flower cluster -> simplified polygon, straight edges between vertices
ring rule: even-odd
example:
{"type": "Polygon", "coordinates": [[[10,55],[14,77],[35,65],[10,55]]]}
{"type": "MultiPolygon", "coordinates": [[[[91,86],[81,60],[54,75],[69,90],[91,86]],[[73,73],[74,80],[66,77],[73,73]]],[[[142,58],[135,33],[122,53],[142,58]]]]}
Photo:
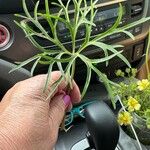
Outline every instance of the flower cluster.
{"type": "Polygon", "coordinates": [[[150,84],[150,82],[146,79],[141,80],[143,81],[139,81],[137,82],[138,86],[138,89],[141,91],[145,90],[150,84]]]}
{"type": "Polygon", "coordinates": [[[119,112],[118,119],[118,123],[121,125],[127,125],[131,124],[133,119],[130,113],[128,112],[121,112],[120,114],[119,112]]]}
{"type": "Polygon", "coordinates": [[[126,79],[125,82],[122,82],[118,85],[120,85],[120,88],[114,88],[114,94],[119,96],[121,99],[122,103],[124,106],[125,110],[120,112],[118,115],[118,123],[121,125],[129,125],[132,123],[133,119],[133,114],[135,113],[141,117],[142,118],[146,120],[147,126],[149,129],[150,127],[150,79],[137,80],[135,77],[136,77],[137,70],[136,69],[132,69],[128,68],[124,72],[120,70],[119,69],[116,73],[116,75],[120,77],[124,77],[126,79]]]}

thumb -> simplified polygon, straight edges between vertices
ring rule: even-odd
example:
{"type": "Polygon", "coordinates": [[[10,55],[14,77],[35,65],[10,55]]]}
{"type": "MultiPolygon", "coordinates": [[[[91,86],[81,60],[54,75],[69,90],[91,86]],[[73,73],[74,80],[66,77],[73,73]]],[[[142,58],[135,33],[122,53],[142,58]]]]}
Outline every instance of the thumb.
{"type": "Polygon", "coordinates": [[[50,109],[49,113],[50,117],[50,121],[53,121],[53,124],[56,125],[54,126],[58,128],[60,127],[60,123],[61,124],[65,114],[65,111],[68,107],[69,106],[71,105],[71,99],[69,95],[60,94],[62,95],[58,95],[54,97],[53,98],[50,103],[50,109]]]}

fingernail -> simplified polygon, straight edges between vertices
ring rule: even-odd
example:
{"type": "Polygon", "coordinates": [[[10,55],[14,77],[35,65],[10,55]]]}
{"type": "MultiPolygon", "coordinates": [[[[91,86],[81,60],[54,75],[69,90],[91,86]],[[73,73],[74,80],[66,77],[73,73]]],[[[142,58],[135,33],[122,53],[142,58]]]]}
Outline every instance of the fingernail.
{"type": "Polygon", "coordinates": [[[63,100],[65,104],[66,108],[71,102],[71,99],[69,95],[65,95],[63,98],[63,100]]]}

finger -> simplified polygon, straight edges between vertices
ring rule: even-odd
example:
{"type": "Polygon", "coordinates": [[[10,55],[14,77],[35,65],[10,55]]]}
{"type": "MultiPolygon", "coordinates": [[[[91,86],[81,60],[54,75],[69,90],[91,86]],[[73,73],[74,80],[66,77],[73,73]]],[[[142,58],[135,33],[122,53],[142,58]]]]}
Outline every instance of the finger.
{"type": "MultiPolygon", "coordinates": [[[[72,102],[72,103],[76,103],[80,102],[81,98],[81,96],[79,88],[75,82],[74,80],[73,83],[72,87],[73,87],[71,91],[70,90],[70,94],[72,102]]],[[[52,84],[52,83],[56,82],[61,76],[61,72],[59,71],[56,71],[52,72],[52,76],[51,74],[52,79],[51,83],[48,85],[51,86],[52,84]]],[[[64,91],[68,92],[66,91],[67,83],[64,81],[62,81],[60,85],[58,87],[54,93],[55,94],[60,91],[64,91]]]]}
{"type": "Polygon", "coordinates": [[[81,97],[80,90],[76,83],[75,82],[74,80],[73,83],[73,88],[70,93],[71,99],[73,104],[74,103],[79,103],[81,101],[81,97]]]}
{"type": "Polygon", "coordinates": [[[56,128],[59,128],[61,124],[65,114],[65,112],[67,108],[71,103],[71,99],[70,96],[66,95],[61,95],[63,94],[59,95],[54,97],[53,98],[50,104],[50,112],[49,114],[50,118],[50,122],[53,123],[56,128]]]}
{"type": "MultiPolygon", "coordinates": [[[[61,76],[61,72],[59,71],[55,71],[51,73],[51,79],[48,85],[48,87],[47,92],[43,93],[43,91],[47,77],[47,75],[45,74],[36,76],[29,79],[23,81],[16,85],[20,85],[18,87],[18,92],[22,95],[27,95],[33,98],[35,95],[35,98],[42,97],[44,99],[46,99],[51,90],[51,85],[57,81],[61,76]]],[[[70,93],[71,98],[74,104],[80,101],[80,92],[78,87],[76,83],[74,81],[73,83],[73,88],[70,93]]],[[[67,84],[64,79],[59,85],[55,91],[53,93],[51,97],[50,96],[48,103],[54,95],[60,91],[66,91],[67,84]]]]}

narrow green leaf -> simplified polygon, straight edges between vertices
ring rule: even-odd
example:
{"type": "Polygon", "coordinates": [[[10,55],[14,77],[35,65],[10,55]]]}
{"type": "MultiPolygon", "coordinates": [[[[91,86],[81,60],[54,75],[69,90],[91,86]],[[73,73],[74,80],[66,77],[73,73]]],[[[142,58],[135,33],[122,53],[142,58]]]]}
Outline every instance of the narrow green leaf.
{"type": "Polygon", "coordinates": [[[23,8],[25,13],[28,18],[32,18],[27,8],[26,1],[27,0],[22,0],[22,2],[23,8]]]}
{"type": "Polygon", "coordinates": [[[51,4],[58,7],[62,8],[63,7],[59,4],[55,2],[52,2],[51,4]]]}
{"type": "MultiPolygon", "coordinates": [[[[131,66],[129,62],[126,57],[125,57],[121,54],[119,53],[117,56],[130,68],[131,68],[131,66]]],[[[118,51],[111,46],[109,46],[108,49],[109,50],[113,53],[114,53],[114,54],[118,52],[118,51]]]]}
{"type": "MultiPolygon", "coordinates": [[[[53,22],[51,18],[47,18],[46,16],[46,19],[49,25],[53,35],[55,34],[54,28],[55,30],[53,22]]],[[[46,15],[52,14],[51,13],[49,8],[49,4],[48,0],[45,0],[45,5],[46,15]]]]}
{"type": "MultiPolygon", "coordinates": [[[[91,42],[91,45],[93,45],[98,47],[102,49],[102,50],[105,49],[109,50],[110,51],[115,54],[115,53],[119,52],[114,48],[113,47],[113,46],[100,42],[91,42]]],[[[125,62],[126,65],[129,65],[127,66],[131,68],[131,66],[129,62],[123,55],[119,53],[119,54],[116,55],[121,59],[121,60],[125,62]]]]}
{"type": "Polygon", "coordinates": [[[34,19],[37,20],[38,20],[37,14],[39,3],[39,1],[37,1],[34,9],[34,19]]]}
{"type": "Polygon", "coordinates": [[[47,76],[44,88],[44,93],[46,90],[47,88],[48,90],[48,86],[51,79],[51,75],[53,67],[53,66],[55,62],[52,62],[49,66],[47,74],[47,76]]]}
{"type": "MultiPolygon", "coordinates": [[[[63,76],[64,76],[64,72],[61,62],[57,62],[57,64],[58,68],[63,76]]],[[[57,59],[61,59],[61,57],[65,54],[63,53],[62,53],[58,55],[57,58],[57,59]]]]}
{"type": "Polygon", "coordinates": [[[124,48],[124,45],[112,45],[114,49],[115,48],[124,48]]]}
{"type": "Polygon", "coordinates": [[[123,8],[121,3],[119,3],[119,8],[118,17],[116,21],[113,26],[106,31],[97,35],[96,36],[93,40],[93,41],[97,41],[101,39],[107,35],[113,32],[119,25],[122,19],[123,13],[123,8]]]}
{"type": "Polygon", "coordinates": [[[113,91],[109,83],[109,81],[106,75],[100,72],[97,68],[92,65],[91,67],[93,71],[97,74],[101,81],[103,81],[104,84],[108,92],[108,94],[111,100],[112,104],[115,110],[116,108],[115,99],[114,98],[113,91]]]}
{"type": "MultiPolygon", "coordinates": [[[[103,49],[105,57],[108,57],[108,50],[107,49],[103,49]]],[[[106,63],[106,68],[108,66],[109,62],[107,60],[106,63]]]]}
{"type": "Polygon", "coordinates": [[[131,33],[128,31],[125,30],[123,31],[122,32],[129,36],[132,40],[135,40],[135,36],[131,33]]]}
{"type": "Polygon", "coordinates": [[[49,4],[48,0],[45,0],[45,6],[46,14],[50,14],[49,5],[49,4]]]}
{"type": "Polygon", "coordinates": [[[19,14],[14,14],[15,16],[20,18],[27,19],[29,19],[27,17],[19,14]]]}
{"type": "Polygon", "coordinates": [[[91,62],[95,64],[96,63],[97,64],[98,63],[102,63],[111,59],[117,56],[117,55],[122,53],[124,51],[120,51],[118,52],[117,52],[109,56],[103,58],[97,59],[91,59],[91,62]]]}
{"type": "Polygon", "coordinates": [[[91,77],[92,72],[90,66],[89,67],[87,63],[86,66],[87,64],[87,75],[86,79],[83,90],[81,96],[82,99],[86,93],[90,83],[91,77]]]}
{"type": "Polygon", "coordinates": [[[51,86],[51,90],[46,99],[46,101],[50,99],[60,84],[64,79],[64,77],[62,76],[51,86]]]}
{"type": "Polygon", "coordinates": [[[126,30],[136,26],[145,22],[149,21],[150,19],[150,17],[145,17],[147,18],[143,18],[137,21],[135,21],[132,23],[126,25],[117,29],[119,29],[119,31],[122,30],[126,30]]]}
{"type": "Polygon", "coordinates": [[[24,30],[25,29],[18,21],[14,20],[14,23],[19,27],[24,30]]]}
{"type": "Polygon", "coordinates": [[[20,64],[15,67],[11,70],[8,72],[10,73],[15,71],[19,69],[33,61],[37,59],[38,58],[40,57],[37,55],[34,56],[30,58],[25,61],[24,61],[20,64]]]}
{"type": "Polygon", "coordinates": [[[31,76],[33,76],[35,69],[38,63],[41,58],[40,56],[34,63],[31,69],[31,76]]]}

